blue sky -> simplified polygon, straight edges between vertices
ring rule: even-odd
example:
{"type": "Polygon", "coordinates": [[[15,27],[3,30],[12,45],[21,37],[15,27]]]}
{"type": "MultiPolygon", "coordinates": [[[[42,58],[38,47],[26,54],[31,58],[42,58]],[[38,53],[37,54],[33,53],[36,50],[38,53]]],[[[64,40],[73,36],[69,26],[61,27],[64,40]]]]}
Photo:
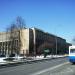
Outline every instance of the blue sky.
{"type": "Polygon", "coordinates": [[[71,42],[73,37],[75,37],[75,0],[0,0],[0,31],[5,31],[5,30],[14,20],[15,22],[15,18],[18,16],[20,16],[25,20],[27,28],[28,27],[36,27],[41,29],[45,31],[56,35],[64,38],[69,42],[71,42]]]}

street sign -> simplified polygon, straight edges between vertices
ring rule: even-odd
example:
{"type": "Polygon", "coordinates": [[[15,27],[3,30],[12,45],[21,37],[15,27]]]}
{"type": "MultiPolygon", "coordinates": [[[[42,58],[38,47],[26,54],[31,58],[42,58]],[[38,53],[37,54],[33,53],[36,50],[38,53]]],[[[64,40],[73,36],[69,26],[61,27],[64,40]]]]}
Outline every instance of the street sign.
{"type": "Polygon", "coordinates": [[[44,51],[45,53],[49,53],[49,49],[45,49],[44,51]]]}

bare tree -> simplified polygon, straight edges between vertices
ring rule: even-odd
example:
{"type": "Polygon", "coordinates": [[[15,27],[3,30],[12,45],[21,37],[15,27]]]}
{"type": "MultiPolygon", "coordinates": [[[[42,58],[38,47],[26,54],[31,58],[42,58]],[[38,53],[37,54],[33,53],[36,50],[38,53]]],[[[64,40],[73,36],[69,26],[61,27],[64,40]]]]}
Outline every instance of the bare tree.
{"type": "Polygon", "coordinates": [[[21,29],[26,28],[26,25],[24,19],[21,17],[19,15],[16,19],[16,23],[15,23],[17,27],[17,28],[21,29]]]}
{"type": "Polygon", "coordinates": [[[21,43],[20,36],[20,32],[21,30],[26,28],[26,25],[24,19],[21,19],[23,18],[19,16],[17,17],[15,22],[11,24],[9,28],[7,28],[7,32],[11,33],[10,34],[10,36],[9,41],[10,39],[9,43],[8,47],[9,45],[8,49],[12,52],[10,53],[13,54],[13,52],[19,54],[20,46],[20,41],[21,43]],[[15,45],[18,43],[18,46],[15,45]],[[17,41],[18,41],[18,42],[17,43],[17,41]]]}

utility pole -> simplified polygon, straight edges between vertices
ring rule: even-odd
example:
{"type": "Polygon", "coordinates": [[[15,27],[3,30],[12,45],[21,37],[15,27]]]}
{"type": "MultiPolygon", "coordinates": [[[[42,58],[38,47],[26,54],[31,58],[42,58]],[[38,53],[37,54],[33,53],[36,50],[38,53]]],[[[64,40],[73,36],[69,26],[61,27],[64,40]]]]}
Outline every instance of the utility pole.
{"type": "Polygon", "coordinates": [[[56,56],[57,54],[57,37],[55,35],[55,41],[56,45],[55,43],[56,47],[56,56]]]}

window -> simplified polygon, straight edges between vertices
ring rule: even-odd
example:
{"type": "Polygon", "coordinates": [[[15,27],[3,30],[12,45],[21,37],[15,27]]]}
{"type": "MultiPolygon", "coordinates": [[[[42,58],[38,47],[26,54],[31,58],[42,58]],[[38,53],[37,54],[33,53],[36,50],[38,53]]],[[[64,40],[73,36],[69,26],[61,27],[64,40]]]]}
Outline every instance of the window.
{"type": "Polygon", "coordinates": [[[75,49],[70,49],[70,53],[75,53],[75,49]]]}

